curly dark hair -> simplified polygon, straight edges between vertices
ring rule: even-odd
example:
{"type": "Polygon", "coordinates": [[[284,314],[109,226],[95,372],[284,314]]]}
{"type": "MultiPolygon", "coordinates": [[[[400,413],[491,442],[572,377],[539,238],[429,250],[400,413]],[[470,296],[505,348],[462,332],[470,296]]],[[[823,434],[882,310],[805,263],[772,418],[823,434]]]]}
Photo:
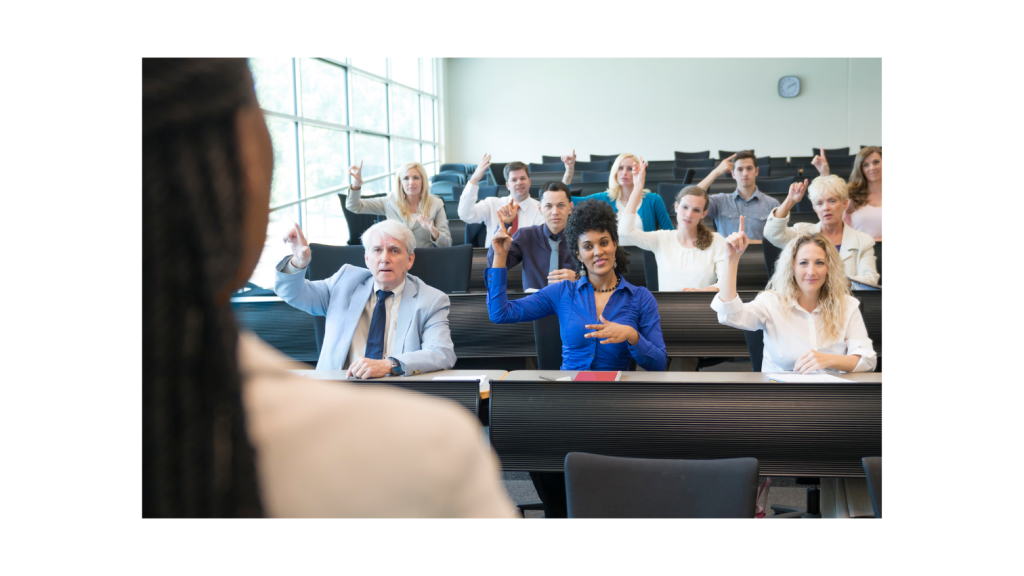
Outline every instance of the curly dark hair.
{"type": "Polygon", "coordinates": [[[576,271],[581,276],[586,275],[586,269],[579,257],[579,249],[578,240],[580,236],[590,231],[608,232],[617,246],[615,254],[615,266],[614,271],[618,274],[625,274],[628,270],[630,258],[628,253],[619,243],[616,214],[609,203],[599,200],[591,199],[578,203],[569,216],[564,233],[567,242],[576,265],[576,271]]]}

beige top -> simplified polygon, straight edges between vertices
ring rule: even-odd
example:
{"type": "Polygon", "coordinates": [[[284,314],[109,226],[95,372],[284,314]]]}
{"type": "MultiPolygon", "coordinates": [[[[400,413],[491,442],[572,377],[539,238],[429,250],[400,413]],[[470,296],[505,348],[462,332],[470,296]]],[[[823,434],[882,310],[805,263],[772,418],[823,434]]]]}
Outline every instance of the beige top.
{"type": "Polygon", "coordinates": [[[405,223],[412,231],[416,239],[416,248],[441,247],[447,247],[453,245],[443,200],[435,196],[430,196],[428,206],[420,206],[420,213],[427,214],[439,233],[437,240],[433,240],[429,231],[420,224],[415,213],[411,215],[409,220],[403,218],[400,209],[390,196],[361,200],[361,190],[350,190],[346,199],[346,207],[350,212],[365,214],[381,214],[390,219],[405,223]]]}
{"type": "Polygon", "coordinates": [[[239,362],[245,382],[243,396],[250,439],[255,447],[262,500],[267,515],[278,517],[513,517],[516,512],[501,483],[497,455],[483,443],[480,426],[467,411],[449,401],[393,387],[307,379],[287,372],[297,365],[252,334],[242,334],[239,344],[239,362]]]}

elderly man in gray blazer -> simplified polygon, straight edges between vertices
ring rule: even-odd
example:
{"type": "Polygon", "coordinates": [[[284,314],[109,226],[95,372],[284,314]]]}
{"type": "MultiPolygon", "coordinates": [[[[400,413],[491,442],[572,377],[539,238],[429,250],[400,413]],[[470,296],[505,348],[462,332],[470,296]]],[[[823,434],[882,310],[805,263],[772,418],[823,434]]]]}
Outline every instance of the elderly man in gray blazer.
{"type": "Polygon", "coordinates": [[[415,237],[407,226],[395,220],[386,220],[371,227],[362,234],[367,269],[344,264],[331,278],[315,281],[306,280],[303,274],[311,258],[308,243],[298,226],[294,226],[285,237],[293,255],[283,258],[277,267],[275,291],[286,303],[311,314],[326,316],[325,334],[317,369],[347,369],[346,377],[369,378],[398,375],[413,375],[452,368],[456,359],[450,335],[448,316],[450,304],[448,296],[408,273],[415,259],[415,237]]]}

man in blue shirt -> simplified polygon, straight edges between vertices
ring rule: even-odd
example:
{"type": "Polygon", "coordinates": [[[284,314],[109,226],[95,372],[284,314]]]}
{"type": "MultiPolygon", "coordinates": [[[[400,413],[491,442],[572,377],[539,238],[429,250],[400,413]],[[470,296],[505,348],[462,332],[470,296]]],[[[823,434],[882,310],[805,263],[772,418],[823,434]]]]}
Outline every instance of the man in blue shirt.
{"type": "MultiPolygon", "coordinates": [[[[550,284],[566,280],[577,280],[575,265],[570,250],[565,241],[563,232],[569,215],[573,208],[569,187],[561,182],[552,181],[546,184],[541,193],[540,210],[544,220],[544,224],[519,228],[512,238],[512,243],[507,258],[507,268],[511,268],[522,262],[523,287],[525,292],[534,292],[550,284]]],[[[493,245],[488,248],[488,267],[493,264],[494,250],[493,245]]]]}
{"type": "Polygon", "coordinates": [[[734,192],[711,195],[707,213],[704,218],[713,220],[718,233],[724,237],[739,231],[740,216],[745,217],[745,232],[749,239],[763,240],[763,229],[769,215],[774,208],[780,205],[778,201],[756,189],[758,169],[753,151],[745,150],[736,153],[721,162],[698,186],[708,191],[717,178],[728,172],[732,172],[737,186],[734,192]]]}

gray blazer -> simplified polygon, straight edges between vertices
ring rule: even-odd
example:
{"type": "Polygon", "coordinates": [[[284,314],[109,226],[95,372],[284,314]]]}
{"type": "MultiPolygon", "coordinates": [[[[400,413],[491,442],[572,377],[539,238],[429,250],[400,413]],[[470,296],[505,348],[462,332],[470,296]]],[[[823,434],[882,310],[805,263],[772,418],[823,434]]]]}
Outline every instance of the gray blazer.
{"type": "MultiPolygon", "coordinates": [[[[279,265],[276,273],[275,292],[288,304],[313,315],[326,317],[325,333],[317,369],[340,370],[345,364],[359,318],[371,296],[373,288],[373,277],[369,270],[345,264],[327,280],[308,281],[302,273],[288,274],[280,271],[288,256],[279,265]]],[[[454,366],[456,358],[450,334],[448,315],[450,304],[448,296],[411,275],[407,275],[405,287],[399,306],[393,354],[404,366],[406,376],[449,369],[454,366]]]]}
{"type": "Polygon", "coordinates": [[[428,215],[439,232],[437,240],[433,240],[429,231],[422,226],[414,214],[411,222],[404,219],[397,205],[390,195],[386,197],[366,199],[361,199],[361,191],[349,190],[346,200],[346,208],[353,213],[386,215],[387,219],[396,220],[405,224],[411,229],[416,239],[416,248],[428,248],[433,246],[446,247],[453,245],[443,200],[435,196],[430,196],[428,204],[421,212],[428,215]]]}

